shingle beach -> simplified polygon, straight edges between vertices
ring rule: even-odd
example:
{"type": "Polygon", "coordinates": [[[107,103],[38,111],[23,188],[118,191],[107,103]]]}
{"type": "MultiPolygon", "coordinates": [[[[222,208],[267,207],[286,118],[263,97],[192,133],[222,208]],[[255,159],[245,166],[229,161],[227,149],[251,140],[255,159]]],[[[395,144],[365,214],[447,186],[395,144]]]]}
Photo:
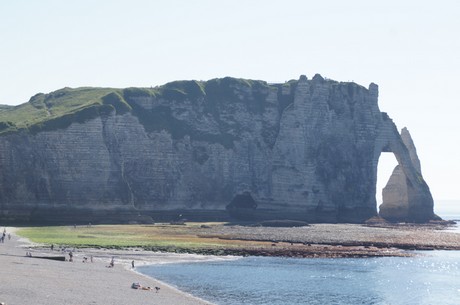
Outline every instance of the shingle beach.
{"type": "Polygon", "coordinates": [[[132,251],[124,255],[121,251],[99,250],[90,250],[83,252],[77,249],[74,255],[73,262],[37,258],[37,256],[62,256],[67,255],[56,250],[41,249],[31,248],[32,258],[25,255],[29,252],[28,241],[19,239],[11,228],[7,228],[7,232],[11,233],[11,240],[5,239],[5,243],[0,243],[0,301],[7,305],[113,305],[117,304],[126,305],[145,305],[149,304],[168,305],[197,305],[212,304],[180,291],[163,283],[130,270],[131,260],[136,258],[136,264],[157,259],[168,259],[168,257],[156,258],[154,253],[151,258],[138,258],[132,251]],[[137,282],[146,287],[152,287],[153,290],[132,289],[131,284],[137,282]],[[113,255],[116,259],[114,268],[107,268],[113,255]],[[93,254],[93,262],[83,263],[84,257],[88,257],[93,254]],[[160,287],[159,293],[154,287],[160,287]]]}

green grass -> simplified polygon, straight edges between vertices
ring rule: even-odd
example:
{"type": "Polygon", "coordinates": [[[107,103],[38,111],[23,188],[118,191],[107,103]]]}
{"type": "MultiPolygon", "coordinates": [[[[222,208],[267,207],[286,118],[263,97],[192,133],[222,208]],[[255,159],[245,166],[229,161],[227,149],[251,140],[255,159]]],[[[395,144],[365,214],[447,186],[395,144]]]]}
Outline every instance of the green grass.
{"type": "Polygon", "coordinates": [[[162,96],[167,99],[171,100],[182,101],[186,99],[196,100],[198,98],[202,97],[206,95],[203,84],[203,82],[191,81],[174,81],[163,86],[159,87],[159,91],[162,96]]]}
{"type": "MultiPolygon", "coordinates": [[[[0,122],[9,123],[14,129],[25,129],[38,124],[46,124],[46,122],[58,119],[66,115],[66,119],[71,119],[72,115],[90,107],[99,106],[104,104],[102,98],[108,94],[117,91],[116,89],[106,88],[79,88],[75,89],[69,88],[64,88],[48,94],[38,94],[32,97],[29,102],[18,106],[4,109],[0,112],[0,122]]],[[[13,128],[5,128],[0,131],[9,131],[13,128]]],[[[41,129],[36,126],[35,129],[41,129]]]]}
{"type": "Polygon", "coordinates": [[[180,138],[187,134],[198,140],[208,140],[212,142],[219,142],[228,148],[233,146],[234,136],[226,131],[235,129],[239,126],[226,126],[220,119],[220,112],[230,104],[237,103],[245,103],[249,112],[258,114],[263,113],[267,96],[270,90],[276,90],[276,86],[268,85],[267,82],[226,77],[207,81],[177,81],[153,88],[128,88],[124,89],[84,87],[80,88],[64,88],[47,94],[39,93],[32,97],[29,102],[15,107],[0,105],[0,136],[22,130],[34,133],[66,128],[75,122],[82,123],[98,116],[113,112],[119,115],[129,112],[138,117],[147,131],[167,130],[176,138],[180,138]],[[197,133],[191,134],[190,127],[173,117],[168,103],[182,102],[186,100],[203,107],[203,111],[213,116],[221,127],[221,135],[212,135],[197,133]],[[157,99],[167,100],[161,103],[162,105],[151,110],[147,110],[138,104],[138,98],[157,99]]]}

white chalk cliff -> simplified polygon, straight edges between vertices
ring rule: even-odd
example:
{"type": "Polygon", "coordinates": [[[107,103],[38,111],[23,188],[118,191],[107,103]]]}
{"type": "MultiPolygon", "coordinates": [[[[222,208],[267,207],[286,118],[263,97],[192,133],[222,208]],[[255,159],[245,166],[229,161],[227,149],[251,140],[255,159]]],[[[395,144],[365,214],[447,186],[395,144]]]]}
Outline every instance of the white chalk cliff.
{"type": "MultiPolygon", "coordinates": [[[[383,216],[392,219],[421,222],[433,219],[433,199],[420,171],[419,163],[387,114],[380,111],[378,105],[378,86],[372,83],[368,89],[354,83],[337,82],[315,75],[310,81],[306,77],[280,84],[230,78],[216,79],[204,82],[188,81],[175,82],[153,89],[114,89],[102,97],[99,103],[84,103],[70,113],[13,129],[13,123],[2,123],[3,131],[0,135],[0,218],[7,221],[57,221],[62,220],[95,221],[107,219],[132,219],[136,215],[159,217],[180,211],[189,217],[216,218],[227,215],[226,206],[239,194],[249,194],[258,205],[254,213],[255,218],[300,219],[313,222],[361,222],[378,214],[375,197],[377,165],[381,152],[394,152],[399,164],[397,187],[404,201],[387,198],[381,208],[383,216]]],[[[46,108],[48,114],[65,101],[80,100],[97,88],[66,89],[52,93],[37,95],[24,107],[46,108]]]]}

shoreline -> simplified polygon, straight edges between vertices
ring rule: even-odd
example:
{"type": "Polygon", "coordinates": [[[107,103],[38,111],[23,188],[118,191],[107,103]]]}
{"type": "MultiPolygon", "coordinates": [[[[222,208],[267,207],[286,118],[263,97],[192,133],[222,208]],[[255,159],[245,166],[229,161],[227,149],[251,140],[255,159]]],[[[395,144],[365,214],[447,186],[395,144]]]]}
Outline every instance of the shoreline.
{"type": "MultiPolygon", "coordinates": [[[[6,239],[4,243],[0,243],[0,301],[8,305],[40,304],[47,305],[78,305],[82,304],[101,305],[124,304],[156,304],[173,305],[177,304],[190,305],[213,305],[213,304],[151,277],[147,276],[129,268],[132,257],[137,258],[140,265],[143,257],[149,263],[156,253],[145,256],[125,256],[126,251],[95,249],[91,252],[86,249],[76,249],[73,258],[74,262],[60,261],[40,258],[36,256],[62,256],[61,252],[44,247],[17,236],[12,228],[7,228],[7,233],[11,233],[11,240],[6,239]],[[161,288],[158,292],[131,288],[131,283],[139,282],[142,286],[157,287],[161,288]],[[106,267],[113,255],[115,259],[115,265],[112,269],[106,267]],[[93,254],[93,262],[83,262],[83,257],[87,257],[93,254]],[[27,257],[25,252],[31,252],[33,257],[27,257]]],[[[164,259],[165,255],[157,259],[164,259]]],[[[68,260],[67,251],[65,255],[68,260]]]]}
{"type": "Polygon", "coordinates": [[[12,239],[0,245],[0,302],[4,302],[8,305],[22,305],[26,303],[53,305],[72,305],[151,304],[213,305],[212,303],[196,297],[173,286],[141,273],[130,267],[133,259],[136,267],[147,265],[200,261],[231,260],[246,256],[272,256],[302,258],[379,257],[387,257],[391,256],[406,257],[419,255],[415,252],[404,249],[416,250],[439,249],[460,250],[460,234],[425,226],[373,226],[346,224],[316,224],[305,227],[287,228],[232,226],[217,225],[208,227],[196,226],[181,226],[186,233],[195,235],[204,241],[219,241],[227,244],[226,248],[204,248],[198,249],[172,248],[173,251],[182,251],[187,253],[154,252],[155,247],[143,248],[122,248],[118,249],[74,247],[61,248],[55,247],[52,251],[49,245],[36,244],[16,235],[13,228],[7,228],[7,232],[12,234],[12,239]],[[39,256],[64,256],[68,260],[69,251],[73,252],[73,262],[35,258],[39,256]],[[143,286],[160,287],[160,292],[131,289],[131,283],[138,282],[143,286]],[[107,268],[113,256],[115,263],[114,268],[107,268]],[[26,252],[32,252],[32,258],[24,256],[26,252]],[[232,253],[235,256],[224,256],[232,253]],[[89,259],[92,255],[93,263],[89,259]],[[84,262],[84,257],[89,258],[84,262]]]}

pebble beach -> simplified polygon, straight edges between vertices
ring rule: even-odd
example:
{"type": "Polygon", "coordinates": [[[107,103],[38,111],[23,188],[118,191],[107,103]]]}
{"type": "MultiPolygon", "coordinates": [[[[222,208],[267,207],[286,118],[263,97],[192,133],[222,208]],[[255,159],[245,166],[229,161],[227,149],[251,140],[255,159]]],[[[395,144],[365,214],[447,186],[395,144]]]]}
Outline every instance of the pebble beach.
{"type": "Polygon", "coordinates": [[[138,264],[160,260],[167,261],[181,258],[173,255],[160,255],[156,258],[154,253],[149,256],[137,255],[134,251],[124,254],[123,252],[97,249],[89,249],[84,252],[74,251],[73,262],[68,262],[68,255],[57,250],[35,248],[26,240],[19,239],[14,233],[14,228],[7,228],[7,232],[11,233],[11,240],[5,239],[5,242],[0,244],[0,303],[8,305],[24,305],[28,304],[41,305],[104,305],[127,304],[134,305],[138,304],[185,305],[209,305],[210,303],[180,291],[163,283],[130,270],[132,259],[138,264]],[[62,256],[66,256],[67,261],[61,261],[39,258],[37,256],[62,256]],[[145,287],[151,287],[153,290],[131,289],[132,283],[138,283],[145,287]],[[115,263],[113,268],[107,267],[114,256],[115,263]],[[93,261],[83,262],[84,258],[93,256],[93,261]],[[25,256],[27,252],[31,252],[32,257],[25,256]],[[156,287],[160,288],[157,293],[156,287]]]}

